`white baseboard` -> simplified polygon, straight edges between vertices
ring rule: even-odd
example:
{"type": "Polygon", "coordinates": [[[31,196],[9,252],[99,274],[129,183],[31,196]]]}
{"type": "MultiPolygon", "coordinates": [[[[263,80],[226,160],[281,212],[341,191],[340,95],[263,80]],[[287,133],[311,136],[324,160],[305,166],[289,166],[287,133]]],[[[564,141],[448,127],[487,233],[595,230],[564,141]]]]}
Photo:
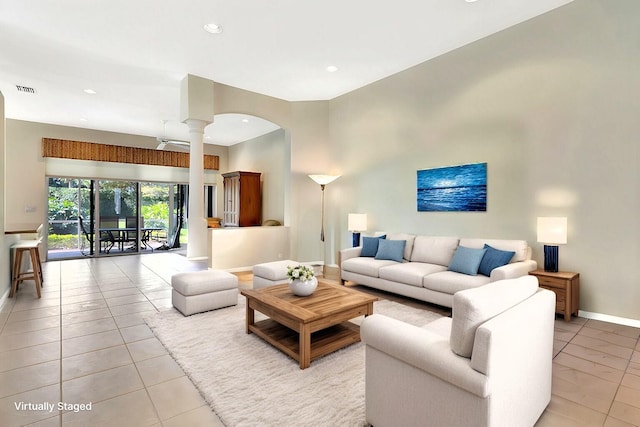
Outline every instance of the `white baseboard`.
{"type": "Polygon", "coordinates": [[[583,317],[589,319],[598,320],[611,323],[640,328],[640,320],[624,318],[620,317],[614,316],[598,313],[590,312],[579,310],[579,317],[583,317]]]}

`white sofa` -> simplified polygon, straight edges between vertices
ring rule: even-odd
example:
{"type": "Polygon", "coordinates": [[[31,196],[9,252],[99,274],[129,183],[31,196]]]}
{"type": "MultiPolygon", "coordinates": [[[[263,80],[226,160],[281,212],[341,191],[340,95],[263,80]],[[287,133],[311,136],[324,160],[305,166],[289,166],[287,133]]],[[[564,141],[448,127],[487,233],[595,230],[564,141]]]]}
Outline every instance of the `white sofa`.
{"type": "Polygon", "coordinates": [[[377,314],[365,318],[361,325],[361,339],[365,343],[366,375],[365,379],[366,399],[366,421],[375,427],[398,426],[498,426],[533,426],[550,401],[551,393],[555,296],[553,292],[538,287],[537,279],[531,275],[515,279],[498,281],[478,288],[457,293],[454,298],[452,318],[444,317],[421,328],[377,314]]]}
{"type": "Polygon", "coordinates": [[[537,263],[531,259],[531,249],[525,240],[506,240],[415,235],[400,233],[389,233],[384,240],[391,242],[405,241],[403,253],[399,259],[391,260],[384,256],[362,256],[372,238],[364,238],[362,246],[344,249],[339,252],[339,263],[342,283],[348,281],[448,307],[452,306],[453,296],[456,292],[481,286],[494,281],[519,277],[525,275],[537,268],[537,263]],[[470,252],[482,250],[488,244],[492,252],[509,251],[514,253],[507,264],[487,271],[488,275],[479,273],[467,274],[451,270],[451,263],[459,247],[472,250],[470,252]]]}

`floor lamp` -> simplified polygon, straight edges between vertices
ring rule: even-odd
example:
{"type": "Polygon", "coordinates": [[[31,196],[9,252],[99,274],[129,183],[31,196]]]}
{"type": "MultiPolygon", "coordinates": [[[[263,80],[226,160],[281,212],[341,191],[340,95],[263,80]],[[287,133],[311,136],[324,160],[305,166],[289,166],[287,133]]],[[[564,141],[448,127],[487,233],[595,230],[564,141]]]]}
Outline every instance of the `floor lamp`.
{"type": "Polygon", "coordinates": [[[324,175],[320,175],[314,174],[309,176],[311,179],[321,186],[322,197],[321,208],[321,241],[324,242],[324,190],[326,185],[334,181],[341,176],[324,175]]]}
{"type": "Polygon", "coordinates": [[[544,270],[548,272],[558,272],[558,244],[567,244],[567,217],[537,217],[537,241],[544,244],[544,270]]]}

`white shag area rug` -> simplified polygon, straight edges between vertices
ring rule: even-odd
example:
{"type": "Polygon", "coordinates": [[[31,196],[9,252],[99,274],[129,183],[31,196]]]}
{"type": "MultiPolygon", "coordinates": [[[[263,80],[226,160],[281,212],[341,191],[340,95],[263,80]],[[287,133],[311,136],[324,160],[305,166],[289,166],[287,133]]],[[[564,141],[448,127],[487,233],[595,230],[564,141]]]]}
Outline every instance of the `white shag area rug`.
{"type": "MultiPolygon", "coordinates": [[[[256,336],[245,332],[246,299],[239,295],[239,302],[236,306],[185,317],[174,309],[152,315],[145,321],[200,391],[205,399],[226,426],[365,426],[365,387],[364,344],[357,343],[312,362],[309,368],[301,371],[297,362],[256,336]]],[[[396,318],[415,325],[422,326],[440,317],[440,315],[382,299],[374,304],[374,312],[396,318]]],[[[256,321],[265,317],[256,312],[256,321]]],[[[363,318],[356,318],[354,322],[359,323],[363,318]]]]}

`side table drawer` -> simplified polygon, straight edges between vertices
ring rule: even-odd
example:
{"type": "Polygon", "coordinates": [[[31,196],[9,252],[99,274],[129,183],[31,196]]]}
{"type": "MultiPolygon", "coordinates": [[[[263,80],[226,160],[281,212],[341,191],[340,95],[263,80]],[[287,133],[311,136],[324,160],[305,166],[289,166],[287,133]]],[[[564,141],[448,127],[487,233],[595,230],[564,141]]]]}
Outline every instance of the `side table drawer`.
{"type": "Polygon", "coordinates": [[[556,288],[560,288],[564,291],[566,284],[566,280],[562,279],[542,276],[538,276],[539,285],[546,288],[551,290],[555,290],[556,288]]]}

